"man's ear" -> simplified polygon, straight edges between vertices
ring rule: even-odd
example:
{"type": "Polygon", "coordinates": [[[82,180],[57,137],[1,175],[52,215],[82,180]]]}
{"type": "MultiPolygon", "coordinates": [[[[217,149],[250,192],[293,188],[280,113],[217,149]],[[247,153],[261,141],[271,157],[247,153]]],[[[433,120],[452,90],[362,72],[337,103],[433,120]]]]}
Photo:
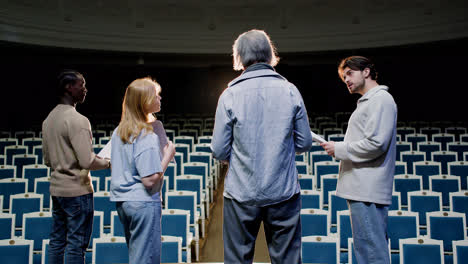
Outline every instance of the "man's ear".
{"type": "Polygon", "coordinates": [[[65,86],[65,90],[66,92],[70,92],[71,86],[70,82],[69,84],[66,84],[65,86]]]}
{"type": "Polygon", "coordinates": [[[363,71],[364,77],[366,78],[370,76],[370,69],[369,68],[365,68],[363,71]]]}

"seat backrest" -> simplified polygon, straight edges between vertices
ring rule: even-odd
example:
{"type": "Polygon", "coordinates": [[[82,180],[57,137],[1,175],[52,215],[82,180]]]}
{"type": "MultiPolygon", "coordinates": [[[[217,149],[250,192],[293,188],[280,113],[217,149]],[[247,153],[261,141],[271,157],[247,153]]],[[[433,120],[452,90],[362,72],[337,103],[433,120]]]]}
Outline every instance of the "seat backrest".
{"type": "Polygon", "coordinates": [[[337,212],[338,211],[344,210],[348,210],[348,205],[346,199],[336,196],[336,194],[332,192],[329,192],[329,209],[328,207],[330,222],[330,227],[336,224],[337,222],[336,218],[337,212]]]}
{"type": "Polygon", "coordinates": [[[196,192],[197,194],[196,204],[199,205],[201,204],[202,188],[202,184],[203,180],[202,176],[194,175],[181,175],[176,177],[176,185],[175,190],[178,191],[189,191],[196,192]]]}
{"type": "Polygon", "coordinates": [[[461,184],[461,188],[465,190],[467,190],[468,185],[467,184],[466,178],[468,175],[468,163],[465,161],[452,161],[454,162],[449,162],[447,163],[448,167],[448,174],[453,176],[455,175],[460,177],[461,184]]]}
{"type": "Polygon", "coordinates": [[[339,264],[339,255],[338,238],[330,236],[307,236],[302,238],[302,261],[305,263],[333,263],[339,264]],[[317,254],[318,251],[321,254],[317,254]]]}
{"type": "Polygon", "coordinates": [[[111,230],[110,234],[113,236],[120,236],[125,237],[124,227],[123,226],[121,222],[118,214],[117,211],[111,211],[111,230]]]}
{"type": "Polygon", "coordinates": [[[298,170],[298,174],[309,174],[309,168],[308,163],[304,161],[305,162],[299,161],[295,161],[297,172],[298,170]]]}
{"type": "Polygon", "coordinates": [[[437,192],[427,191],[415,191],[413,192],[408,192],[408,211],[417,212],[419,213],[419,226],[426,226],[426,213],[429,212],[438,211],[442,210],[442,194],[437,192]]]}
{"type": "Polygon", "coordinates": [[[111,263],[129,263],[129,258],[127,245],[124,237],[103,236],[105,237],[97,238],[93,239],[92,263],[113,264],[111,263]]]}
{"type": "Polygon", "coordinates": [[[315,235],[316,236],[327,236],[329,232],[328,229],[328,211],[324,210],[316,209],[301,209],[300,213],[301,219],[301,225],[302,237],[307,236],[315,235]]]}
{"type": "Polygon", "coordinates": [[[95,209],[93,219],[93,224],[90,242],[89,243],[88,248],[92,248],[93,246],[93,240],[97,238],[103,237],[104,231],[104,213],[101,211],[96,211],[95,209]]]}
{"type": "Polygon", "coordinates": [[[408,142],[406,142],[398,141],[396,144],[396,161],[401,161],[401,154],[402,152],[411,151],[412,149],[412,144],[408,142]]]}
{"type": "Polygon", "coordinates": [[[350,211],[348,210],[340,210],[342,211],[337,211],[337,232],[339,236],[339,245],[340,249],[344,249],[349,250],[348,245],[348,239],[353,237],[352,236],[352,232],[350,216],[350,211]]]}
{"type": "Polygon", "coordinates": [[[182,165],[182,174],[185,175],[198,175],[203,177],[203,189],[207,188],[208,180],[208,166],[206,163],[198,162],[187,162],[183,164],[182,165]]]}
{"type": "Polygon", "coordinates": [[[94,210],[103,212],[104,216],[103,222],[104,226],[110,226],[111,222],[110,218],[111,214],[111,211],[115,210],[115,202],[110,201],[110,193],[108,192],[103,191],[101,192],[95,192],[94,195],[94,210]]]}
{"type": "Polygon", "coordinates": [[[161,242],[162,246],[161,255],[161,263],[181,263],[182,261],[182,239],[181,237],[171,236],[161,236],[161,242]]]}
{"type": "Polygon", "coordinates": [[[315,168],[315,170],[314,168],[316,178],[317,186],[318,189],[321,189],[321,179],[322,175],[333,174],[338,174],[339,172],[339,163],[335,161],[323,161],[321,162],[317,162],[314,164],[315,168]]]}
{"type": "Polygon", "coordinates": [[[457,240],[467,240],[466,227],[466,221],[465,214],[456,212],[442,211],[440,212],[429,212],[426,214],[427,222],[427,233],[431,239],[443,240],[444,251],[451,252],[452,250],[452,241],[457,240]]]}
{"type": "Polygon", "coordinates": [[[190,146],[189,144],[177,143],[173,145],[175,145],[176,152],[181,153],[183,158],[183,163],[188,162],[188,154],[190,151],[190,146]]]}
{"type": "Polygon", "coordinates": [[[428,140],[432,140],[432,135],[441,133],[441,129],[438,127],[423,127],[420,129],[420,133],[428,135],[428,140]]]}
{"type": "Polygon", "coordinates": [[[459,264],[468,263],[468,240],[464,240],[462,241],[454,241],[452,242],[453,252],[453,256],[454,264],[459,264]]]}
{"type": "Polygon", "coordinates": [[[49,238],[51,232],[52,222],[52,212],[32,212],[30,213],[25,213],[23,216],[23,225],[22,236],[24,239],[33,240],[34,242],[34,250],[38,251],[42,250],[43,245],[42,240],[49,238]]]}
{"type": "Polygon", "coordinates": [[[456,152],[458,160],[461,161],[463,160],[463,153],[467,151],[468,151],[468,142],[451,142],[447,144],[447,150],[449,151],[456,152]]]}
{"type": "Polygon", "coordinates": [[[172,209],[163,209],[162,212],[161,224],[162,232],[162,236],[167,235],[171,236],[182,237],[182,247],[186,247],[189,236],[190,228],[189,229],[190,223],[189,225],[190,217],[190,210],[172,209]]]}
{"type": "Polygon", "coordinates": [[[0,254],[2,263],[24,263],[33,264],[33,240],[15,239],[6,239],[4,240],[0,240],[0,254]]]}
{"type": "Polygon", "coordinates": [[[400,239],[399,244],[400,260],[400,264],[437,264],[444,263],[443,242],[440,240],[435,240],[427,238],[420,237],[414,238],[400,239]]]}
{"type": "Polygon", "coordinates": [[[190,212],[190,224],[192,225],[196,223],[195,218],[196,220],[196,196],[197,196],[196,192],[188,191],[175,191],[173,192],[167,192],[166,195],[166,208],[169,209],[174,209],[189,210],[190,212]]]}
{"type": "Polygon", "coordinates": [[[9,179],[0,179],[0,192],[3,196],[4,197],[3,210],[9,210],[10,208],[10,196],[15,194],[26,193],[28,188],[28,182],[24,179],[13,178],[9,179]]]}
{"type": "Polygon", "coordinates": [[[28,138],[23,138],[22,143],[22,145],[28,147],[28,154],[34,154],[33,151],[34,146],[42,145],[42,138],[30,137],[28,138]]]}
{"type": "Polygon", "coordinates": [[[450,198],[450,211],[462,213],[464,213],[467,220],[468,216],[468,191],[464,190],[466,191],[454,192],[453,192],[449,194],[450,198]]]}
{"type": "Polygon", "coordinates": [[[305,174],[298,174],[298,179],[300,186],[301,190],[313,190],[315,189],[314,185],[314,181],[315,177],[313,175],[305,174]]]}
{"type": "Polygon", "coordinates": [[[43,209],[47,208],[51,208],[51,204],[50,202],[51,198],[50,193],[50,177],[42,177],[40,178],[36,178],[34,182],[34,192],[43,195],[43,209]]]}
{"type": "Polygon", "coordinates": [[[16,214],[16,218],[15,227],[23,227],[23,214],[34,212],[42,211],[42,204],[43,196],[42,194],[28,193],[23,193],[19,194],[15,194],[10,196],[10,213],[16,214]]]}
{"type": "Polygon", "coordinates": [[[432,161],[437,161],[441,163],[441,166],[442,174],[447,174],[448,172],[448,163],[450,162],[457,161],[457,154],[456,152],[448,151],[438,151],[436,152],[432,152],[432,161]]]}
{"type": "Polygon", "coordinates": [[[442,151],[441,150],[441,143],[432,141],[428,141],[426,142],[422,142],[418,144],[418,151],[426,153],[426,161],[432,161],[432,152],[442,151]]]}
{"type": "Polygon", "coordinates": [[[194,144],[194,137],[192,136],[186,136],[180,135],[182,136],[176,136],[174,139],[174,143],[177,144],[185,144],[189,145],[188,153],[192,152],[194,149],[193,150],[194,144]]]}
{"type": "Polygon", "coordinates": [[[17,170],[16,166],[12,165],[0,165],[0,179],[16,178],[16,170],[17,170]]]}
{"type": "Polygon", "coordinates": [[[430,190],[436,192],[440,192],[442,195],[442,204],[443,206],[448,208],[450,204],[450,200],[449,193],[452,192],[457,192],[461,190],[461,185],[459,176],[437,175],[434,176],[430,176],[430,190]]]}
{"type": "Polygon", "coordinates": [[[19,154],[27,154],[27,147],[23,146],[16,145],[13,145],[5,147],[5,153],[6,159],[5,164],[9,165],[13,165],[13,156],[19,154]]]}
{"type": "Polygon", "coordinates": [[[407,170],[408,174],[413,174],[413,163],[419,161],[425,161],[425,156],[426,156],[424,152],[414,151],[403,151],[405,152],[401,152],[401,161],[406,162],[407,164],[407,170]]]}
{"type": "Polygon", "coordinates": [[[322,204],[321,198],[322,200],[322,195],[320,191],[314,190],[307,190],[301,189],[301,203],[302,209],[322,209],[321,203],[322,204]]]}
{"type": "Polygon", "coordinates": [[[418,175],[412,175],[406,174],[404,175],[395,175],[394,178],[394,186],[393,188],[395,192],[400,192],[401,198],[401,205],[405,206],[408,204],[408,200],[407,193],[413,191],[417,191],[422,190],[422,177],[418,175]]]}
{"type": "Polygon", "coordinates": [[[398,161],[396,161],[395,164],[395,170],[394,174],[396,175],[403,174],[407,174],[407,166],[406,162],[398,161]]]}
{"type": "Polygon", "coordinates": [[[164,176],[167,176],[168,178],[168,190],[174,190],[175,186],[175,180],[177,172],[176,169],[176,164],[172,162],[170,163],[169,163],[167,168],[165,172],[164,171],[164,176]]]}
{"type": "Polygon", "coordinates": [[[15,214],[5,213],[1,213],[0,211],[0,240],[6,239],[10,239],[14,238],[15,228],[15,219],[16,215],[15,214]]]}
{"type": "Polygon", "coordinates": [[[401,208],[401,193],[399,192],[394,191],[392,194],[392,202],[389,207],[389,210],[400,210],[401,208]]]}
{"type": "Polygon", "coordinates": [[[417,150],[418,148],[418,143],[423,142],[427,142],[428,136],[424,134],[419,134],[415,133],[413,134],[407,134],[406,137],[406,141],[412,144],[412,148],[413,150],[417,150]]]}
{"type": "Polygon", "coordinates": [[[17,167],[17,176],[15,177],[22,178],[23,178],[23,166],[27,165],[36,164],[38,159],[36,155],[32,154],[17,154],[13,155],[13,163],[11,163],[17,167]]]}
{"type": "Polygon", "coordinates": [[[312,172],[313,175],[315,175],[315,164],[316,162],[327,161],[333,161],[333,158],[326,153],[323,149],[324,148],[320,147],[322,149],[319,151],[310,152],[310,160],[312,172]]]}
{"type": "Polygon", "coordinates": [[[440,142],[441,144],[441,150],[443,151],[447,150],[447,144],[450,142],[455,142],[455,135],[451,134],[441,133],[437,134],[432,135],[432,140],[436,142],[440,142]]]}
{"type": "Polygon", "coordinates": [[[323,205],[321,206],[328,206],[329,200],[328,201],[329,196],[329,192],[337,190],[336,189],[338,177],[338,174],[325,174],[327,175],[322,175],[321,180],[321,188],[323,205]]]}
{"type": "Polygon", "coordinates": [[[415,175],[419,175],[423,177],[422,178],[423,189],[428,190],[429,188],[429,176],[436,175],[440,175],[441,173],[441,164],[440,162],[428,161],[421,161],[417,162],[413,162],[413,171],[415,175]]]}
{"type": "Polygon", "coordinates": [[[48,166],[41,164],[30,164],[28,165],[24,165],[22,169],[23,169],[23,174],[22,172],[23,178],[24,178],[28,180],[28,192],[34,192],[34,187],[35,187],[34,183],[36,178],[45,177],[51,176],[50,175],[50,169],[48,166]]]}
{"type": "Polygon", "coordinates": [[[42,153],[43,148],[42,145],[37,145],[33,147],[33,154],[37,156],[38,158],[38,163],[40,164],[44,164],[43,155],[43,151],[42,153]]]}
{"type": "Polygon", "coordinates": [[[388,236],[390,240],[390,246],[392,250],[399,250],[399,240],[402,239],[410,238],[419,236],[419,215],[417,212],[403,211],[398,210],[396,211],[389,211],[388,215],[387,226],[387,230],[388,236]]]}

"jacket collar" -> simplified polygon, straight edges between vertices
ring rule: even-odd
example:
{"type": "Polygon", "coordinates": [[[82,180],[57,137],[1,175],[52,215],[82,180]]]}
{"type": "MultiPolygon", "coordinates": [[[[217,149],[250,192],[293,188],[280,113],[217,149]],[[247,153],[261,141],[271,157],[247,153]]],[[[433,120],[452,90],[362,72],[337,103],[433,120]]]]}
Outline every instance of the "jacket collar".
{"type": "Polygon", "coordinates": [[[286,79],[275,71],[274,68],[268,65],[270,67],[258,67],[261,69],[256,69],[258,65],[254,64],[249,67],[239,76],[233,80],[228,84],[228,88],[229,87],[233,86],[243,81],[254,78],[263,77],[269,76],[274,77],[281,79],[286,80],[286,79]],[[252,67],[253,69],[250,68],[252,67]]]}
{"type": "Polygon", "coordinates": [[[358,103],[369,99],[379,91],[382,90],[388,91],[388,87],[384,85],[378,85],[372,88],[368,91],[360,98],[358,99],[358,103]]]}

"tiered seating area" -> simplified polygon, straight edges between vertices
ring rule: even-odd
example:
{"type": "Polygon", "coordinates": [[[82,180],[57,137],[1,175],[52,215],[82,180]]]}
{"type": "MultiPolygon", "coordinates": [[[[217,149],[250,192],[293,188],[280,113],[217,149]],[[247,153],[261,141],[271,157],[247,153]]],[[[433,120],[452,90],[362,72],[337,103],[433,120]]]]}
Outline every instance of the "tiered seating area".
{"type": "MultiPolygon", "coordinates": [[[[177,151],[176,162],[170,164],[164,176],[162,223],[163,246],[162,259],[165,263],[193,262],[199,260],[200,249],[206,238],[206,229],[210,219],[210,209],[213,205],[213,196],[217,191],[220,174],[219,164],[211,157],[210,145],[214,118],[186,117],[172,116],[165,125],[168,137],[176,144],[177,151]]],[[[43,164],[41,131],[22,131],[16,132],[0,131],[0,148],[0,205],[3,209],[0,213],[0,239],[7,246],[22,245],[31,245],[30,249],[21,252],[31,253],[31,263],[47,263],[47,256],[46,252],[52,219],[49,189],[50,169],[43,164]],[[33,224],[41,228],[31,228],[33,224]],[[23,242],[33,241],[31,244],[23,242]]],[[[86,262],[109,263],[124,263],[129,261],[122,227],[113,202],[110,202],[109,190],[111,174],[110,170],[91,171],[95,193],[94,197],[95,213],[93,227],[92,240],[87,251],[86,262]],[[113,258],[103,259],[102,254],[113,258]]],[[[116,124],[101,123],[93,125],[93,140],[95,153],[99,152],[110,139],[116,124]]],[[[16,257],[12,256],[12,260],[21,259],[16,257]]],[[[25,263],[28,263],[28,255],[25,263]]]]}
{"type": "MultiPolygon", "coordinates": [[[[467,242],[468,191],[467,187],[468,167],[468,137],[466,124],[451,122],[400,122],[398,129],[398,152],[394,186],[394,202],[390,208],[388,228],[392,263],[408,262],[410,252],[425,252],[427,246],[432,253],[440,251],[439,257],[444,259],[446,263],[455,263],[461,252],[466,252],[467,242]],[[413,249],[418,244],[421,248],[413,249]]],[[[209,147],[214,123],[212,116],[158,116],[164,123],[169,138],[176,144],[177,156],[165,174],[165,183],[163,191],[164,203],[162,221],[163,247],[162,258],[168,262],[195,262],[199,260],[199,252],[206,238],[206,229],[210,222],[210,209],[213,205],[214,193],[218,191],[222,167],[212,158],[209,147]]],[[[0,205],[2,209],[0,216],[0,247],[18,245],[31,248],[21,251],[23,255],[32,252],[31,263],[45,263],[51,218],[48,186],[50,171],[43,163],[40,131],[2,131],[0,142],[0,205]],[[41,228],[29,228],[32,224],[41,228]]],[[[334,194],[340,162],[328,156],[315,142],[310,152],[296,156],[302,195],[303,262],[355,263],[352,251],[351,228],[346,202],[334,194]]],[[[125,262],[126,255],[100,252],[125,252],[126,247],[122,228],[113,203],[109,201],[110,170],[91,171],[95,192],[95,212],[93,238],[88,250],[87,263],[100,259],[101,254],[115,257],[112,262],[125,262]]],[[[329,140],[339,141],[343,139],[350,113],[338,113],[331,115],[315,115],[311,113],[310,118],[311,130],[329,140]]],[[[115,124],[100,123],[94,125],[95,152],[99,151],[109,140],[115,124]]],[[[462,257],[457,263],[463,263],[462,257]]]]}

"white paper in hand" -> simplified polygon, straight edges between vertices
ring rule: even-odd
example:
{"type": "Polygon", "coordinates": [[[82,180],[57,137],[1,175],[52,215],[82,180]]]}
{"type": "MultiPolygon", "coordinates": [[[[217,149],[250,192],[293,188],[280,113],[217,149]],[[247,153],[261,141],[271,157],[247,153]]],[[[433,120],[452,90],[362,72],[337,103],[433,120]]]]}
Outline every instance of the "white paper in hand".
{"type": "Polygon", "coordinates": [[[111,159],[111,141],[109,141],[101,150],[97,155],[98,157],[111,159]]]}
{"type": "Polygon", "coordinates": [[[327,141],[317,134],[311,131],[311,133],[313,141],[315,141],[319,143],[323,143],[327,142],[327,141]]]}

